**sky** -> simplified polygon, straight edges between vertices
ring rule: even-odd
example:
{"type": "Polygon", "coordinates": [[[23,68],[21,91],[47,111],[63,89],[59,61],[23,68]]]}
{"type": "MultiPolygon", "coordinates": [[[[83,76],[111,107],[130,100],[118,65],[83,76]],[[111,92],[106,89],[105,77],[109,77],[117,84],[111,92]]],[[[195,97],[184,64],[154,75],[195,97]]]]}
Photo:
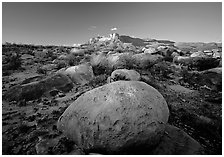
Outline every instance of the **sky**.
{"type": "Polygon", "coordinates": [[[76,43],[86,43],[89,39],[98,35],[107,36],[111,33],[115,32],[121,35],[127,35],[142,38],[166,39],[178,42],[220,42],[222,38],[222,3],[220,2],[164,2],[112,2],[39,2],[2,2],[2,42],[28,43],[33,44],[52,45],[72,45],[76,43]]]}

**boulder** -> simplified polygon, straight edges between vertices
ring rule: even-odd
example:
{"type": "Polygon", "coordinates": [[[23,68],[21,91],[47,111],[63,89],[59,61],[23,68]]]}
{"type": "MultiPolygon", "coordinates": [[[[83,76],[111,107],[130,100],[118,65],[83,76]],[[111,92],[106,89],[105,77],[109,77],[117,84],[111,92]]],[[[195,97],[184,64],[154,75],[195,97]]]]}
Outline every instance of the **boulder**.
{"type": "Polygon", "coordinates": [[[156,148],[150,152],[148,152],[148,154],[155,155],[202,155],[203,153],[203,149],[201,145],[195,140],[186,133],[175,126],[167,125],[165,131],[166,132],[162,138],[160,142],[156,148]]]}
{"type": "Polygon", "coordinates": [[[47,71],[51,71],[57,68],[57,65],[53,64],[46,64],[48,65],[43,65],[41,68],[42,70],[47,71]]]}
{"type": "Polygon", "coordinates": [[[117,63],[121,54],[117,53],[113,54],[111,54],[107,55],[107,61],[110,66],[111,64],[111,68],[113,68],[117,63]]]}
{"type": "Polygon", "coordinates": [[[122,69],[124,68],[129,69],[133,68],[133,63],[134,61],[132,57],[133,55],[132,53],[124,52],[126,53],[121,53],[120,55],[119,53],[112,55],[114,56],[110,56],[106,57],[108,58],[109,65],[112,65],[113,69],[113,70],[118,69],[122,69]]]}
{"type": "Polygon", "coordinates": [[[157,52],[155,48],[151,47],[150,47],[146,49],[145,48],[144,53],[146,53],[153,54],[157,52]]]}
{"type": "Polygon", "coordinates": [[[71,81],[66,75],[60,74],[59,73],[57,74],[41,80],[39,81],[32,82],[25,84],[21,84],[14,86],[11,88],[4,94],[3,98],[10,101],[16,100],[15,101],[23,100],[25,99],[27,101],[37,99],[41,97],[44,93],[49,91],[55,88],[59,90],[64,92],[68,92],[72,87],[73,89],[73,85],[71,81]]]}
{"type": "Polygon", "coordinates": [[[222,68],[218,67],[220,68],[214,68],[201,72],[201,84],[205,84],[206,85],[212,89],[215,90],[222,91],[222,68]]]}
{"type": "Polygon", "coordinates": [[[181,55],[177,52],[173,52],[171,55],[172,59],[173,58],[176,56],[180,56],[181,55]]]}
{"type": "Polygon", "coordinates": [[[192,57],[192,61],[191,61],[189,66],[192,68],[194,68],[198,70],[199,71],[207,70],[208,69],[215,68],[219,66],[220,59],[216,58],[204,57],[192,57]]]}
{"type": "Polygon", "coordinates": [[[169,85],[168,87],[172,90],[178,93],[185,93],[186,94],[194,92],[195,91],[188,88],[184,87],[180,85],[169,85]]]}
{"type": "Polygon", "coordinates": [[[23,54],[21,57],[22,60],[33,59],[34,57],[34,56],[27,54],[23,54]]]}
{"type": "Polygon", "coordinates": [[[161,51],[160,52],[165,50],[166,48],[167,50],[167,46],[161,45],[157,47],[157,51],[161,51]]]}
{"type": "Polygon", "coordinates": [[[39,81],[43,79],[44,79],[44,75],[35,74],[30,76],[29,77],[24,79],[21,83],[22,84],[27,84],[33,82],[39,81]]]}
{"type": "Polygon", "coordinates": [[[47,88],[47,92],[48,91],[52,89],[55,88],[61,91],[66,92],[70,91],[73,87],[73,84],[71,80],[66,75],[59,73],[57,73],[45,79],[40,81],[41,82],[43,82],[47,88]]]}
{"type": "Polygon", "coordinates": [[[122,45],[127,52],[127,50],[132,51],[136,51],[136,47],[130,43],[123,43],[123,45],[122,45]]]}
{"type": "Polygon", "coordinates": [[[56,69],[58,69],[58,70],[62,68],[64,68],[68,66],[68,62],[65,60],[56,60],[52,62],[52,63],[56,65],[56,69]]]}
{"type": "Polygon", "coordinates": [[[24,99],[28,101],[31,100],[37,99],[41,97],[46,90],[46,89],[45,85],[41,82],[32,82],[30,83],[21,85],[17,85],[12,87],[4,94],[3,99],[11,101],[15,101],[24,100],[24,99]]]}
{"type": "Polygon", "coordinates": [[[211,90],[218,91],[222,91],[222,69],[220,66],[219,68],[215,68],[198,72],[198,71],[187,72],[184,76],[184,81],[187,82],[192,85],[198,87],[207,85],[205,86],[209,87],[211,90]]]}
{"type": "Polygon", "coordinates": [[[153,55],[146,53],[139,53],[141,54],[136,54],[132,56],[133,60],[133,63],[135,67],[142,69],[149,68],[153,66],[155,64],[162,61],[163,60],[163,56],[159,55],[153,55]]]}
{"type": "Polygon", "coordinates": [[[21,57],[21,58],[23,65],[23,66],[32,65],[34,64],[34,56],[27,54],[23,54],[21,57]]]}
{"type": "Polygon", "coordinates": [[[140,79],[140,75],[137,71],[133,70],[123,69],[118,69],[114,71],[113,71],[111,75],[109,83],[110,82],[112,82],[120,80],[135,81],[139,81],[140,79]]]}
{"type": "Polygon", "coordinates": [[[167,121],[169,116],[169,112],[166,101],[163,97],[157,90],[143,82],[137,81],[116,81],[91,90],[83,94],[70,105],[58,120],[57,128],[65,134],[68,138],[73,140],[76,144],[86,152],[93,152],[105,154],[130,154],[134,149],[137,150],[147,146],[148,150],[158,144],[164,132],[167,121]]]}
{"type": "Polygon", "coordinates": [[[83,49],[73,48],[72,50],[71,48],[70,54],[72,54],[76,56],[76,55],[80,56],[79,55],[83,56],[85,53],[85,49],[83,49]]]}
{"type": "Polygon", "coordinates": [[[66,54],[63,54],[59,56],[58,59],[59,60],[67,60],[67,58],[68,58],[66,54]]]}
{"type": "Polygon", "coordinates": [[[206,55],[201,51],[197,51],[199,52],[195,52],[190,55],[190,57],[206,57],[206,55]]]}
{"type": "Polygon", "coordinates": [[[81,64],[79,65],[70,67],[65,70],[64,73],[66,75],[71,79],[73,83],[83,85],[87,83],[92,80],[94,76],[92,68],[93,67],[89,64],[81,64]]]}
{"type": "Polygon", "coordinates": [[[73,44],[73,47],[77,48],[81,47],[81,44],[75,44],[77,43],[73,44]]]}
{"type": "Polygon", "coordinates": [[[180,64],[185,65],[192,69],[197,69],[195,70],[201,71],[206,70],[211,68],[215,68],[219,66],[220,59],[208,57],[188,57],[180,56],[176,56],[173,58],[173,62],[177,64],[180,64]]]}
{"type": "Polygon", "coordinates": [[[171,61],[172,62],[173,61],[173,57],[178,55],[179,56],[178,48],[177,50],[176,48],[169,46],[159,46],[157,49],[158,52],[157,53],[165,57],[163,58],[167,61],[171,61]]]}
{"type": "Polygon", "coordinates": [[[214,52],[212,56],[214,58],[221,58],[222,56],[223,55],[219,52],[214,52]]]}

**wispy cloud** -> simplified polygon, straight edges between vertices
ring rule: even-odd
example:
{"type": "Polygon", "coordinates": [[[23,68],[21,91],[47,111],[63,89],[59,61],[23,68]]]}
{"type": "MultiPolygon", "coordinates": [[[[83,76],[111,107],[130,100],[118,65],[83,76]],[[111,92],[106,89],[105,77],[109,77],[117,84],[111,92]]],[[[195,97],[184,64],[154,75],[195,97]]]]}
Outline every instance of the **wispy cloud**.
{"type": "Polygon", "coordinates": [[[111,28],[111,31],[115,31],[119,28],[113,27],[115,28],[111,28]]]}
{"type": "Polygon", "coordinates": [[[88,29],[88,30],[93,31],[98,27],[94,26],[90,26],[88,29]]]}

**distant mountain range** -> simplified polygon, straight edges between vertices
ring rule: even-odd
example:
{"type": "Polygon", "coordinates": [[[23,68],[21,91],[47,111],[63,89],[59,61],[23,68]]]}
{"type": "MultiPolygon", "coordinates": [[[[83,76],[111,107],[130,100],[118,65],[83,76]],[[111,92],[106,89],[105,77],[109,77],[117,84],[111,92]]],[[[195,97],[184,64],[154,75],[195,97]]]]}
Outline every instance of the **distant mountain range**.
{"type": "Polygon", "coordinates": [[[198,42],[176,42],[168,40],[161,40],[146,38],[144,39],[131,37],[126,35],[122,35],[120,36],[119,37],[120,41],[122,41],[124,43],[131,43],[135,46],[144,46],[157,43],[162,44],[171,45],[176,47],[184,51],[200,51],[216,49],[221,49],[222,47],[222,43],[218,43],[212,42],[208,43],[198,42]]]}
{"type": "Polygon", "coordinates": [[[175,42],[174,41],[164,40],[159,40],[146,38],[146,39],[135,38],[128,36],[124,35],[120,35],[122,36],[119,36],[120,41],[122,41],[124,43],[131,43],[135,46],[143,46],[147,45],[151,43],[157,43],[155,42],[159,43],[162,43],[170,45],[174,45],[175,42]]]}
{"type": "Polygon", "coordinates": [[[175,46],[182,50],[187,51],[200,51],[209,50],[218,49],[222,49],[222,43],[218,43],[212,42],[208,43],[198,42],[177,42],[173,45],[175,46]]]}

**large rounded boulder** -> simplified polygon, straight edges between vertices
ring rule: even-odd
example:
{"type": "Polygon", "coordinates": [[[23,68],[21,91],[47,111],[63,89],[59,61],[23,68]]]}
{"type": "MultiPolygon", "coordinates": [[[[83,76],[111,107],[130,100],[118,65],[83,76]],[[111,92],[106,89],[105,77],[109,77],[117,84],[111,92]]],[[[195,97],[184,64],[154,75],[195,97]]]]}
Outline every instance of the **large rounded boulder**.
{"type": "Polygon", "coordinates": [[[89,152],[93,152],[105,154],[132,154],[134,150],[138,151],[145,148],[149,149],[153,149],[159,142],[164,133],[164,132],[169,115],[168,105],[162,95],[155,89],[144,82],[136,81],[117,81],[94,89],[83,94],[67,108],[58,121],[57,128],[61,131],[87,153],[89,152]]]}

